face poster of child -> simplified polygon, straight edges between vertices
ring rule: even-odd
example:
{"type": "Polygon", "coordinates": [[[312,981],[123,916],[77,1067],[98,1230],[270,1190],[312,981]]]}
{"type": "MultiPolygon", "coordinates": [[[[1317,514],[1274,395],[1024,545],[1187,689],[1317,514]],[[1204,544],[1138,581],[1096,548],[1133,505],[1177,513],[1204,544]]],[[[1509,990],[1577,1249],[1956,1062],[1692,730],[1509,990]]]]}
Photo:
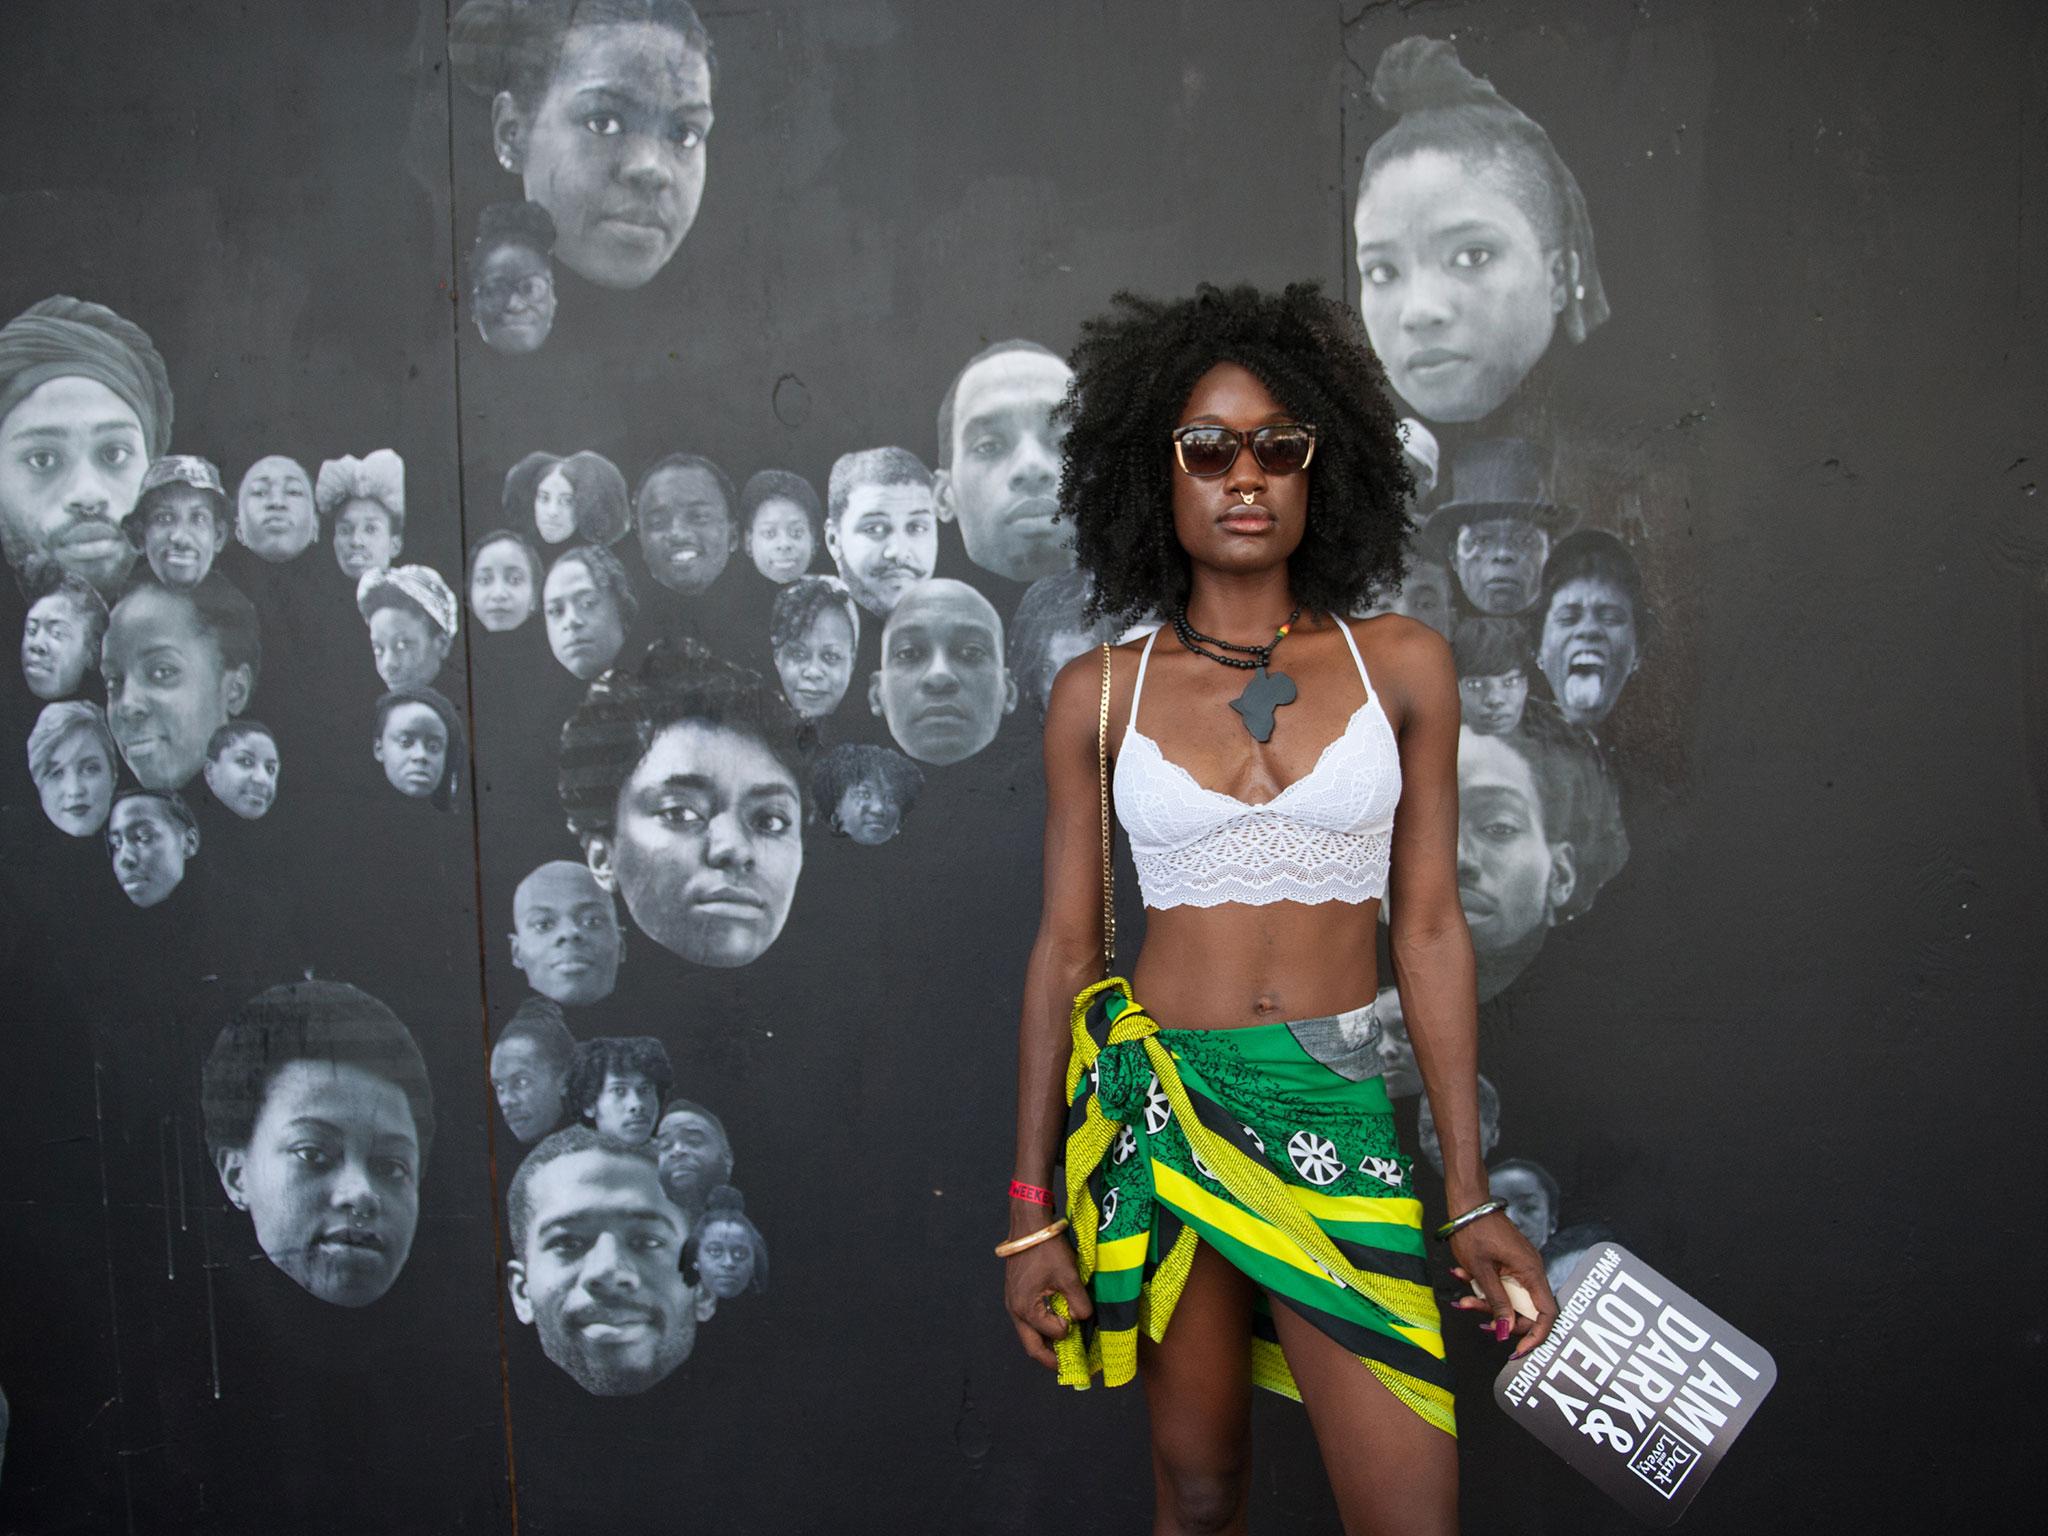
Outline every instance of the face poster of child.
{"type": "Polygon", "coordinates": [[[271,988],[241,1006],[223,1028],[203,1066],[202,1105],[208,1150],[229,1203],[250,1216],[257,1243],[271,1262],[312,1295],[335,1305],[362,1308],[387,1294],[406,1264],[417,1226],[422,1178],[435,1130],[433,1096],[421,1055],[407,1027],[380,1001],[344,982],[304,981],[271,988]]]}

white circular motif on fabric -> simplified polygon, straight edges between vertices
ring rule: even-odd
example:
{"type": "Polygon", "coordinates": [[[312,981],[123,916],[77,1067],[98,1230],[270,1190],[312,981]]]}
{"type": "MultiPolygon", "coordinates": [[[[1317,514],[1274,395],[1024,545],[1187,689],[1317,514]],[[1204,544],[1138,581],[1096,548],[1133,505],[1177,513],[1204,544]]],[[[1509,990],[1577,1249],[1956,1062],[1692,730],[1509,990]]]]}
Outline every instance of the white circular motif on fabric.
{"type": "Polygon", "coordinates": [[[1323,1186],[1334,1182],[1345,1170],[1332,1141],[1306,1131],[1298,1131],[1290,1138],[1287,1148],[1290,1159],[1300,1176],[1314,1185],[1323,1186]]]}
{"type": "Polygon", "coordinates": [[[1359,1171],[1389,1186],[1399,1187],[1404,1180],[1400,1163],[1394,1158],[1368,1154],[1359,1165],[1359,1171]]]}
{"type": "Polygon", "coordinates": [[[1137,1146],[1134,1129],[1126,1125],[1120,1128],[1112,1148],[1112,1160],[1117,1165],[1122,1165],[1135,1153],[1137,1146]]]}
{"type": "Polygon", "coordinates": [[[1171,1106],[1155,1073],[1148,1086],[1144,1113],[1148,1133],[1156,1135],[1162,1131],[1171,1117],[1171,1106]]]}
{"type": "Polygon", "coordinates": [[[1119,1202],[1119,1191],[1113,1188],[1106,1191],[1102,1207],[1102,1212],[1098,1227],[1098,1232],[1105,1231],[1114,1219],[1119,1202]]]}
{"type": "Polygon", "coordinates": [[[1263,1140],[1249,1124],[1240,1126],[1243,1132],[1255,1146],[1262,1155],[1266,1150],[1263,1140]]]}
{"type": "Polygon", "coordinates": [[[1204,1178],[1214,1182],[1220,1182],[1213,1171],[1190,1143],[1189,1152],[1193,1167],[1204,1178]]]}

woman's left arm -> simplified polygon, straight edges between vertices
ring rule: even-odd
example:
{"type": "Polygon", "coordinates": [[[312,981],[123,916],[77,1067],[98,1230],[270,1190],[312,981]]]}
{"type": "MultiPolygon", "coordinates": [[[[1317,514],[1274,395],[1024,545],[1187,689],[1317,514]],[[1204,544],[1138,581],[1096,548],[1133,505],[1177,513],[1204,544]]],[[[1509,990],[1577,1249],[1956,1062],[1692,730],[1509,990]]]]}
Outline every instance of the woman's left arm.
{"type": "MultiPolygon", "coordinates": [[[[1387,899],[1394,978],[1439,1137],[1449,1218],[1465,1213],[1491,1198],[1482,1151],[1477,1088],[1476,969],[1473,947],[1458,894],[1459,821],[1457,775],[1460,701],[1450,648],[1435,632],[1414,621],[1381,619],[1392,641],[1378,675],[1393,701],[1403,785],[1396,813],[1387,899]]],[[[1476,1282],[1484,1298],[1462,1298],[1459,1306],[1490,1311],[1498,1338],[1524,1333],[1517,1357],[1543,1342],[1557,1311],[1539,1255],[1502,1212],[1462,1227],[1450,1240],[1459,1276],[1476,1282]],[[1539,1317],[1532,1321],[1515,1312],[1501,1277],[1512,1276],[1533,1300],[1539,1317]]]]}

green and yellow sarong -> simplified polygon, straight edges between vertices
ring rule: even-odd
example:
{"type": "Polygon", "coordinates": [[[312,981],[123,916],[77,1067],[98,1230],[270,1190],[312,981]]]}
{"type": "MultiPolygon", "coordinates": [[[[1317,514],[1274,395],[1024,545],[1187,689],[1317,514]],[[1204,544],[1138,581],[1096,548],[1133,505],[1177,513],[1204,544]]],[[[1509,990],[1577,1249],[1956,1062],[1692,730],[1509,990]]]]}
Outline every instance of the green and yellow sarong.
{"type": "Polygon", "coordinates": [[[1060,1383],[1085,1389],[1098,1371],[1110,1387],[1128,1382],[1136,1373],[1138,1330],[1162,1340],[1200,1241],[1206,1241],[1261,1288],[1252,1346],[1252,1379],[1260,1386],[1300,1399],[1272,1323],[1271,1306],[1286,1305],[1345,1347],[1424,1420],[1455,1435],[1452,1393],[1435,1300],[1426,1280],[1420,1202],[1410,1193],[1409,1164],[1396,1145],[1390,1104],[1379,1076],[1347,1076],[1309,1052],[1290,1023],[1217,1030],[1163,1030],[1136,1002],[1123,978],[1111,978],[1077,997],[1066,1087],[1070,1113],[1065,1162],[1067,1216],[1095,1316],[1056,1344],[1060,1383]]]}

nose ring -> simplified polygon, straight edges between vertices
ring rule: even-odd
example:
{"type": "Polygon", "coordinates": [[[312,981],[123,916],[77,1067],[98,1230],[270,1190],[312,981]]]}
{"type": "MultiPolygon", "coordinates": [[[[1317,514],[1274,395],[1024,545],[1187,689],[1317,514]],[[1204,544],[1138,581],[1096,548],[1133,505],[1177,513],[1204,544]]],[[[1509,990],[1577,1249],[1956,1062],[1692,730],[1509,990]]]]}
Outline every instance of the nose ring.
{"type": "Polygon", "coordinates": [[[1244,505],[1250,505],[1254,502],[1255,496],[1255,492],[1243,491],[1239,493],[1244,505]]]}

